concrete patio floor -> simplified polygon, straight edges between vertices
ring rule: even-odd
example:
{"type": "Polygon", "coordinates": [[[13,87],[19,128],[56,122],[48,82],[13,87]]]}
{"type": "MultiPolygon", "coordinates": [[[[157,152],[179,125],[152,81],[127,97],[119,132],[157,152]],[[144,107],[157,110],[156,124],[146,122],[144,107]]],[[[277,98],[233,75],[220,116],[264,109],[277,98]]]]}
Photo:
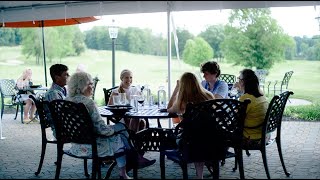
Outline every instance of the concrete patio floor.
{"type": "MultiPolygon", "coordinates": [[[[39,163],[41,150],[41,135],[39,123],[25,124],[21,124],[20,120],[18,115],[18,120],[13,120],[14,114],[4,114],[2,121],[2,135],[5,139],[0,140],[0,179],[53,179],[55,175],[56,145],[48,144],[44,161],[41,173],[37,176],[34,175],[39,163]]],[[[284,159],[287,169],[291,173],[291,177],[286,177],[282,168],[275,143],[267,148],[267,155],[270,174],[272,179],[320,179],[320,122],[289,121],[285,120],[282,127],[282,147],[284,159]]],[[[252,156],[248,157],[244,154],[244,161],[245,177],[248,179],[267,179],[260,152],[258,151],[250,151],[252,156]]],[[[62,179],[85,179],[82,160],[67,156],[63,156],[62,167],[60,177],[62,179]]],[[[138,170],[138,179],[160,179],[159,153],[155,152],[148,152],[145,157],[149,158],[153,158],[157,160],[155,164],[146,168],[138,170]]],[[[220,168],[220,179],[239,179],[239,171],[233,172],[232,168],[234,165],[234,158],[226,159],[226,164],[220,168]]],[[[178,164],[166,159],[166,179],[182,179],[182,171],[178,164]]],[[[195,172],[193,164],[189,164],[188,169],[190,179],[195,179],[195,172]]],[[[115,179],[119,178],[117,168],[115,168],[110,179],[115,179]]],[[[204,178],[212,178],[206,168],[204,174],[204,178]]],[[[101,172],[105,173],[107,168],[103,167],[101,172]]],[[[91,168],[91,161],[89,161],[88,168],[91,168]]],[[[128,172],[131,177],[133,172],[128,172]]]]}

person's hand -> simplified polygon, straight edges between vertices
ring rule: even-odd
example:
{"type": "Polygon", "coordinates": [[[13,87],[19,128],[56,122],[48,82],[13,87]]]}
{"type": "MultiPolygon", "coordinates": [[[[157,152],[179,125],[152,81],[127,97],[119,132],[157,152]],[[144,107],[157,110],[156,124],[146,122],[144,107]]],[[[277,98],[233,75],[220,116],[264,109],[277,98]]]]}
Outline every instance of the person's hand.
{"type": "Polygon", "coordinates": [[[239,82],[237,82],[232,86],[238,89],[242,88],[241,87],[239,82]]]}

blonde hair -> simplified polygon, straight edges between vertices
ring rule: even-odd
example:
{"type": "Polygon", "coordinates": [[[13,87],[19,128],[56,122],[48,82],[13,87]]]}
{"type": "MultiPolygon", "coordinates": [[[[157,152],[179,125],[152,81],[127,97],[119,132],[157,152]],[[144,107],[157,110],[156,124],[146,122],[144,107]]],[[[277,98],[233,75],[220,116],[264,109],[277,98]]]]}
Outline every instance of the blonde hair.
{"type": "Polygon", "coordinates": [[[70,78],[70,79],[67,84],[68,90],[68,95],[71,97],[73,97],[80,94],[83,94],[87,85],[89,82],[93,82],[92,78],[90,74],[85,72],[76,72],[78,73],[74,73],[70,78]]]}
{"type": "MultiPolygon", "coordinates": [[[[132,74],[132,71],[128,70],[129,69],[125,69],[121,71],[120,76],[120,80],[122,81],[125,76],[125,74],[129,73],[132,74]]],[[[121,82],[119,87],[118,90],[119,93],[125,93],[125,92],[122,86],[121,87],[122,82],[121,82]]]]}
{"type": "Polygon", "coordinates": [[[197,78],[193,73],[189,72],[186,72],[180,77],[178,97],[177,100],[179,109],[184,113],[187,103],[191,102],[192,103],[197,103],[211,99],[214,99],[212,93],[203,88],[200,84],[197,78]]]}

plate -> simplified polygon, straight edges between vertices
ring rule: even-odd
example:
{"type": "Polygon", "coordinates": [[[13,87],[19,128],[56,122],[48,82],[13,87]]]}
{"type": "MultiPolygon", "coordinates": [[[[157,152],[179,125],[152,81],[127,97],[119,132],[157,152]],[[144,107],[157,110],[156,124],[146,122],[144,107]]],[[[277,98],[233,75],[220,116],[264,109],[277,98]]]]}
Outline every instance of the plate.
{"type": "Polygon", "coordinates": [[[109,105],[105,108],[109,110],[110,110],[113,114],[119,116],[119,115],[122,116],[127,112],[131,110],[133,107],[129,105],[109,105]]]}
{"type": "Polygon", "coordinates": [[[37,88],[41,87],[41,85],[31,85],[30,88],[37,88]]]}

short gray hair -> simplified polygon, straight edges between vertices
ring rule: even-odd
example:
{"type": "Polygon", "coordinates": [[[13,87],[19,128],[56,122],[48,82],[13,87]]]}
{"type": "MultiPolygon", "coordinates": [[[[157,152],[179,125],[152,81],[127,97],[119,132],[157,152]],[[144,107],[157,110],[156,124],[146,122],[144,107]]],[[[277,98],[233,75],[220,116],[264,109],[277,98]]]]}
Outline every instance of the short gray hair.
{"type": "Polygon", "coordinates": [[[68,92],[68,96],[73,97],[80,94],[83,94],[86,86],[87,86],[88,83],[93,81],[91,75],[89,73],[83,72],[76,72],[78,73],[74,73],[70,78],[70,79],[67,84],[68,92]]]}

